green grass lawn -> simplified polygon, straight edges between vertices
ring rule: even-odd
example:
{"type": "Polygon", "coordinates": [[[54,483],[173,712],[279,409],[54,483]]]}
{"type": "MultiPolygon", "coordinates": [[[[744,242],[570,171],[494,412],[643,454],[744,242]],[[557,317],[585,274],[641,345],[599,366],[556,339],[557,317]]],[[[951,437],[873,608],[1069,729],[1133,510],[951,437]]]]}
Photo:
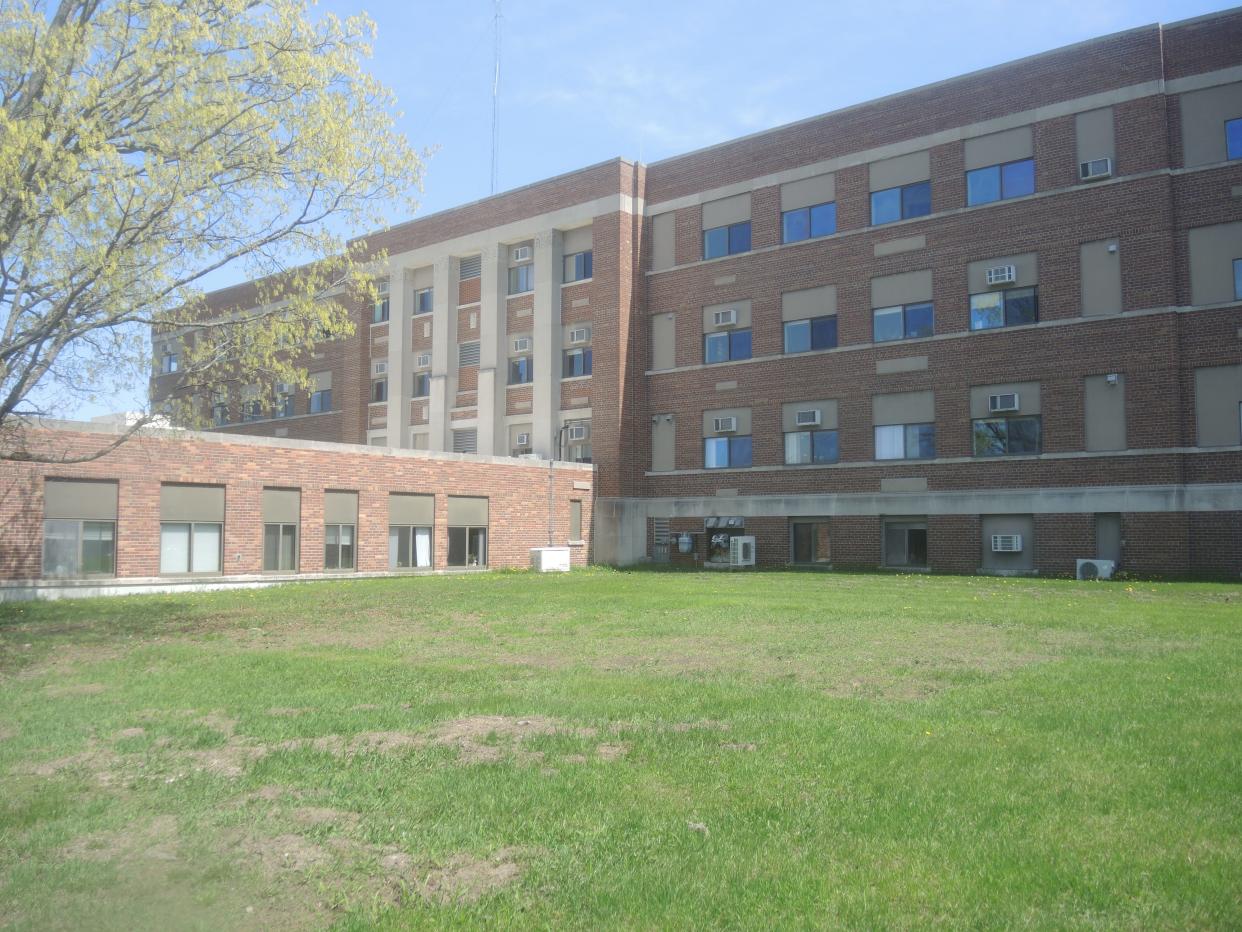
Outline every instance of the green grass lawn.
{"type": "Polygon", "coordinates": [[[796,573],[704,574],[588,570],[565,577],[507,574],[315,583],[258,591],[0,606],[0,924],[17,928],[540,927],[841,927],[1236,928],[1242,924],[1242,586],[796,573]]]}

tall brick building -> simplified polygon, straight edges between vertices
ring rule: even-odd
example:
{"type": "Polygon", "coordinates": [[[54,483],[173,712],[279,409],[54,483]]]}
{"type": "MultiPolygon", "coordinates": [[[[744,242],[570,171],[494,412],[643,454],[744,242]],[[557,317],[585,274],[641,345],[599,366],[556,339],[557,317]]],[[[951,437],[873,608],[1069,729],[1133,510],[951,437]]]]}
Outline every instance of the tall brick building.
{"type": "MultiPolygon", "coordinates": [[[[719,561],[732,534],[754,534],[760,562],[1073,573],[1077,557],[1105,557],[1136,573],[1242,573],[1242,10],[1167,25],[1137,28],[647,165],[614,160],[388,229],[366,239],[388,255],[387,300],[354,308],[357,335],[324,346],[309,362],[316,395],[294,395],[275,413],[224,401],[222,431],[495,456],[530,455],[595,462],[594,559],[719,561]]],[[[245,306],[249,285],[214,294],[217,307],[245,306]]]]}

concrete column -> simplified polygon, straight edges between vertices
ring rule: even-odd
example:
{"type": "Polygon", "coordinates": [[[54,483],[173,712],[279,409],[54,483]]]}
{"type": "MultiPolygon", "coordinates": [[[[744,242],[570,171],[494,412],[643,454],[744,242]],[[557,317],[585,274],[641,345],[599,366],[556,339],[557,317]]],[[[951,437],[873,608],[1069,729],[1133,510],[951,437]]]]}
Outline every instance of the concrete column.
{"type": "Polygon", "coordinates": [[[506,246],[495,244],[483,250],[481,265],[479,336],[480,342],[480,366],[478,376],[477,405],[477,452],[482,455],[504,455],[508,453],[503,440],[498,447],[498,424],[502,427],[506,406],[505,395],[507,379],[506,324],[507,263],[506,246]]]}
{"type": "Polygon", "coordinates": [[[429,404],[430,450],[443,451],[451,448],[448,435],[449,407],[455,403],[457,388],[457,316],[459,273],[459,260],[455,257],[445,257],[435,261],[433,276],[433,338],[429,404]]]}
{"type": "Polygon", "coordinates": [[[410,371],[406,363],[411,335],[412,293],[406,270],[400,266],[389,265],[389,290],[390,308],[388,354],[388,399],[386,409],[387,436],[390,447],[409,447],[409,416],[412,388],[410,371]]]}
{"type": "Polygon", "coordinates": [[[534,275],[533,352],[533,449],[537,455],[553,459],[557,454],[557,435],[560,400],[561,298],[562,236],[559,230],[539,232],[534,241],[534,275]]]}

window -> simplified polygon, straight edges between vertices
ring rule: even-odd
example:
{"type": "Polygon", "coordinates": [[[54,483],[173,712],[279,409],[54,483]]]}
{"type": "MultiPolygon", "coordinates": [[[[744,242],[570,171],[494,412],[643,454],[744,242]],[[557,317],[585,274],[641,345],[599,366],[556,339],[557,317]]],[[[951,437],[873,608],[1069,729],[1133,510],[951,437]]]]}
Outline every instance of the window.
{"type": "Polygon", "coordinates": [[[828,521],[799,521],[792,523],[791,529],[792,545],[792,562],[799,564],[825,564],[831,562],[831,553],[828,521]]]}
{"type": "Polygon", "coordinates": [[[576,542],[583,540],[582,533],[583,524],[582,521],[582,500],[570,500],[570,516],[569,541],[576,542]]]}
{"type": "Polygon", "coordinates": [[[221,568],[222,524],[210,522],[162,522],[161,527],[160,550],[160,574],[220,573],[221,568]]]}
{"type": "Polygon", "coordinates": [[[593,278],[593,250],[586,251],[570,254],[563,257],[563,282],[570,283],[593,278]]]}
{"type": "Polygon", "coordinates": [[[1242,300],[1242,258],[1232,260],[1233,268],[1234,296],[1235,300],[1242,300]]]}
{"type": "Polygon", "coordinates": [[[458,363],[459,367],[478,366],[480,362],[480,343],[476,341],[458,344],[459,358],[458,363]]]}
{"type": "Polygon", "coordinates": [[[1038,304],[1036,287],[1028,287],[970,295],[971,330],[990,329],[1036,323],[1038,319],[1038,304]]]}
{"type": "Polygon", "coordinates": [[[430,394],[430,373],[424,372],[414,374],[413,397],[418,398],[428,397],[430,394]]]}
{"type": "Polygon", "coordinates": [[[751,358],[751,329],[720,331],[706,334],[704,338],[704,362],[709,364],[751,358]]]}
{"type": "Polygon", "coordinates": [[[836,232],[836,203],[832,202],[782,212],[782,243],[790,243],[812,238],[826,236],[836,232]]]}
{"type": "Polygon", "coordinates": [[[278,418],[283,418],[292,416],[294,412],[294,397],[291,391],[283,391],[278,394],[276,403],[273,410],[273,417],[278,418]]]}
{"type": "Polygon", "coordinates": [[[838,345],[838,328],[836,315],[829,315],[805,320],[789,321],[784,324],[784,352],[788,354],[834,348],[838,345]]]}
{"type": "Polygon", "coordinates": [[[371,402],[375,403],[387,401],[388,395],[388,380],[385,378],[372,381],[371,388],[371,402]]]}
{"type": "Polygon", "coordinates": [[[972,206],[1032,194],[1035,189],[1034,159],[1024,159],[1018,161],[983,167],[966,172],[967,205],[972,206]]]}
{"type": "Polygon", "coordinates": [[[928,543],[927,526],[925,521],[885,521],[883,531],[883,553],[884,565],[890,567],[915,567],[922,568],[928,566],[928,543]]]}
{"type": "Polygon", "coordinates": [[[332,408],[332,390],[329,388],[318,390],[311,393],[309,399],[309,414],[329,412],[332,408]]]}
{"type": "Polygon", "coordinates": [[[925,181],[913,184],[876,191],[871,194],[871,225],[879,225],[905,219],[927,215],[931,213],[930,182],[925,181]]]}
{"type": "Polygon", "coordinates": [[[510,296],[533,291],[533,264],[526,264],[509,269],[508,293],[510,296]]]}
{"type": "Polygon", "coordinates": [[[297,572],[297,524],[267,523],[264,526],[264,572],[297,572]]]}
{"type": "Polygon", "coordinates": [[[839,456],[837,430],[792,431],[784,433],[785,461],[786,465],[817,464],[837,463],[839,456]]]}
{"type": "Polygon", "coordinates": [[[1037,416],[1021,416],[1021,417],[975,419],[972,423],[974,455],[978,457],[1041,453],[1041,418],[1037,416]]]}
{"type": "Polygon", "coordinates": [[[475,527],[449,527],[449,543],[448,566],[487,566],[487,529],[475,527]]]}
{"type": "Polygon", "coordinates": [[[67,519],[47,519],[44,524],[43,576],[48,577],[77,577],[99,575],[113,575],[115,571],[115,522],[67,519]]]}
{"type": "Polygon", "coordinates": [[[262,402],[257,399],[249,399],[242,402],[242,420],[245,422],[261,420],[263,417],[262,402]]]}
{"type": "Polygon", "coordinates": [[[325,570],[352,570],[354,566],[354,542],[355,526],[348,524],[326,524],[325,529],[325,570]]]}
{"type": "Polygon", "coordinates": [[[592,348],[581,348],[567,349],[563,351],[563,365],[562,378],[568,378],[592,375],[592,348]]]}
{"type": "Polygon", "coordinates": [[[401,525],[389,525],[389,568],[396,569],[430,568],[432,564],[432,527],[401,525]]]}
{"type": "Polygon", "coordinates": [[[703,232],[703,259],[710,259],[749,251],[751,247],[751,225],[749,220],[729,225],[712,228],[703,232]]]}
{"type": "Polygon", "coordinates": [[[532,372],[532,360],[530,356],[522,356],[509,359],[509,368],[508,385],[514,385],[530,383],[533,377],[532,372]]]}
{"type": "Polygon", "coordinates": [[[1227,120],[1225,126],[1226,139],[1227,159],[1232,160],[1242,158],[1242,118],[1227,120]]]}
{"type": "Polygon", "coordinates": [[[168,374],[175,373],[179,367],[179,355],[175,353],[165,352],[161,358],[161,374],[168,374]]]}
{"type": "Polygon", "coordinates": [[[432,287],[416,290],[414,297],[414,314],[418,315],[432,313],[434,307],[432,287]]]}
{"type": "Polygon", "coordinates": [[[376,324],[389,321],[390,309],[390,302],[388,294],[384,294],[377,300],[373,306],[373,312],[372,323],[376,324]]]}
{"type": "Polygon", "coordinates": [[[876,309],[873,312],[873,336],[875,342],[881,342],[932,336],[934,329],[934,317],[933,304],[928,302],[876,309]]]}
{"type": "Polygon", "coordinates": [[[752,436],[718,436],[704,439],[704,464],[706,469],[725,468],[739,468],[752,466],[752,436]]]}
{"type": "Polygon", "coordinates": [[[212,421],[215,426],[223,426],[229,423],[229,411],[227,402],[217,400],[213,402],[211,411],[212,421]]]}
{"type": "Polygon", "coordinates": [[[933,424],[888,425],[875,427],[875,456],[877,460],[910,459],[926,459],[935,457],[935,429],[933,424]]]}
{"type": "Polygon", "coordinates": [[[456,430],[452,432],[452,451],[458,453],[473,453],[477,452],[477,429],[473,429],[456,430]]]}

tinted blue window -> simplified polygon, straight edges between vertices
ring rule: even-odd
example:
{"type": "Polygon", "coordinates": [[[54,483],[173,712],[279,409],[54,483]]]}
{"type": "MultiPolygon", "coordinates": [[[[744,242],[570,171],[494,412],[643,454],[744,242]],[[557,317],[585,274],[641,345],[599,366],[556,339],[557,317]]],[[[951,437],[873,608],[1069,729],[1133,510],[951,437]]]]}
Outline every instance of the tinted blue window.
{"type": "Polygon", "coordinates": [[[1005,326],[1011,326],[1034,323],[1037,319],[1037,303],[1036,292],[1034,288],[1009,290],[1005,292],[1005,326]]]}
{"type": "Polygon", "coordinates": [[[924,182],[906,186],[901,189],[902,209],[902,218],[908,218],[928,215],[931,211],[930,182],[924,182]]]}
{"type": "Polygon", "coordinates": [[[704,440],[704,462],[705,468],[720,468],[729,466],[729,437],[711,437],[704,440]]]}
{"type": "Polygon", "coordinates": [[[750,467],[752,463],[752,438],[748,436],[729,437],[729,465],[735,467],[750,467]]]}
{"type": "Polygon", "coordinates": [[[727,361],[729,352],[729,334],[726,332],[710,333],[705,336],[705,344],[704,359],[705,363],[714,363],[727,361]]]}
{"type": "Polygon", "coordinates": [[[810,234],[810,218],[809,213],[805,208],[786,212],[782,216],[782,237],[784,244],[798,241],[808,238],[810,234]]]}
{"type": "Polygon", "coordinates": [[[920,424],[905,426],[906,440],[906,458],[935,458],[935,442],[934,425],[928,424],[920,424]]]}
{"type": "Polygon", "coordinates": [[[797,353],[809,351],[811,347],[811,321],[804,320],[789,322],[784,325],[784,353],[797,353]]]}
{"type": "Polygon", "coordinates": [[[876,225],[897,221],[901,218],[902,203],[901,201],[901,188],[893,188],[871,193],[871,224],[876,225]]]}
{"type": "Polygon", "coordinates": [[[902,307],[879,309],[873,312],[873,338],[875,342],[882,342],[902,339],[904,333],[902,307]]]}
{"type": "Polygon", "coordinates": [[[752,350],[752,336],[750,330],[740,330],[729,333],[729,358],[735,360],[751,358],[752,350]]]}
{"type": "Polygon", "coordinates": [[[909,305],[905,307],[905,337],[911,338],[931,336],[934,331],[933,306],[930,302],[925,304],[909,305]]]}
{"type": "Polygon", "coordinates": [[[836,347],[838,338],[837,320],[835,316],[812,319],[811,324],[811,349],[827,349],[836,347]]]}
{"type": "Polygon", "coordinates": [[[999,166],[990,166],[966,172],[967,194],[967,204],[971,206],[999,200],[1001,196],[1001,174],[999,166]]]}
{"type": "Polygon", "coordinates": [[[812,435],[813,449],[813,461],[817,463],[832,463],[838,461],[838,437],[836,431],[817,431],[812,435]]]}
{"type": "Polygon", "coordinates": [[[828,203],[814,206],[810,208],[810,236],[815,237],[830,235],[836,232],[836,203],[828,203]]]}
{"type": "Polygon", "coordinates": [[[704,231],[704,249],[703,254],[705,259],[715,258],[727,255],[729,246],[729,231],[727,227],[719,227],[704,231]]]}
{"type": "Polygon", "coordinates": [[[1242,118],[1227,121],[1225,125],[1227,149],[1227,158],[1232,160],[1242,158],[1242,118]]]}
{"type": "Polygon", "coordinates": [[[751,247],[751,229],[749,221],[732,225],[728,229],[728,252],[732,254],[749,251],[751,247]]]}
{"type": "Polygon", "coordinates": [[[1035,171],[1033,158],[1001,165],[1003,198],[1010,198],[1024,196],[1034,193],[1035,187],[1035,171]]]}
{"type": "Polygon", "coordinates": [[[1242,300],[1242,259],[1236,259],[1233,261],[1234,283],[1234,291],[1235,299],[1242,300]]]}

